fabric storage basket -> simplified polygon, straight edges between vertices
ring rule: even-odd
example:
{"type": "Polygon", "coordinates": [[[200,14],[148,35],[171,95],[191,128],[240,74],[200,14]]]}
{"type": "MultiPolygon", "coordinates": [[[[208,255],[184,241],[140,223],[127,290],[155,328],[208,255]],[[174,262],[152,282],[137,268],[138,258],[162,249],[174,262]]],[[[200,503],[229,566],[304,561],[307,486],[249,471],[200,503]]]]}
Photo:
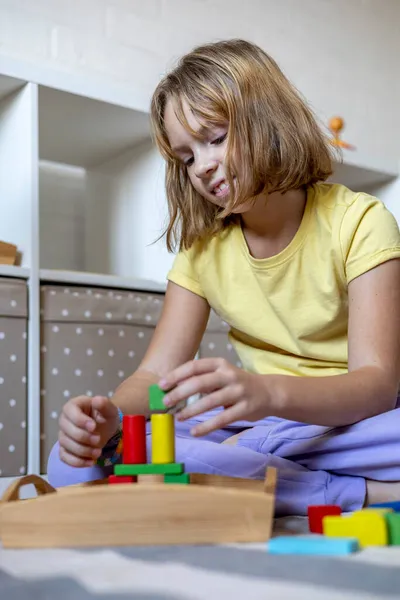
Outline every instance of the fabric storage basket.
{"type": "Polygon", "coordinates": [[[0,476],[18,476],[26,473],[26,454],[27,450],[26,437],[27,388],[27,286],[24,280],[9,278],[0,278],[0,476]]]}
{"type": "Polygon", "coordinates": [[[70,398],[80,395],[101,395],[111,397],[119,384],[135,371],[144,356],[162,309],[164,294],[97,288],[54,286],[45,285],[41,287],[41,452],[42,473],[46,472],[49,453],[58,436],[58,419],[64,403],[70,398]]]}

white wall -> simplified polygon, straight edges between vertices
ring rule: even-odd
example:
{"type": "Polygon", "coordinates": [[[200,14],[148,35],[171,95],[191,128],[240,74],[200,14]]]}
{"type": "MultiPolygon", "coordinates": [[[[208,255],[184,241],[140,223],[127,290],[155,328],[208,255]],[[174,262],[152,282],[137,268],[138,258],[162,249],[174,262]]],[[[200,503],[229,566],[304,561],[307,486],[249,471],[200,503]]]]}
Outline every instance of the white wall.
{"type": "Polygon", "coordinates": [[[84,225],[86,193],[86,173],[84,169],[42,161],[39,170],[39,204],[40,268],[52,269],[84,270],[85,264],[84,225]]]}
{"type": "Polygon", "coordinates": [[[386,206],[392,213],[395,217],[400,227],[400,176],[392,182],[379,186],[377,186],[367,191],[373,195],[374,195],[384,202],[386,206]]]}
{"type": "Polygon", "coordinates": [[[173,255],[166,252],[164,240],[155,243],[166,225],[167,211],[164,189],[164,163],[149,141],[107,163],[101,165],[96,169],[88,171],[87,178],[89,195],[86,202],[85,235],[86,244],[85,267],[88,271],[109,273],[125,277],[134,277],[164,282],[166,274],[172,263],[173,255]]]}
{"type": "Polygon", "coordinates": [[[397,112],[400,98],[398,73],[400,2],[395,0],[224,0],[0,0],[0,54],[19,58],[56,69],[62,72],[78,73],[110,83],[117,82],[131,89],[138,89],[149,97],[160,76],[180,54],[201,42],[234,36],[245,37],[258,43],[273,55],[325,120],[335,114],[343,115],[347,123],[346,137],[366,155],[375,153],[392,158],[399,155],[399,137],[394,131],[400,132],[400,126],[397,112]]]}
{"type": "Polygon", "coordinates": [[[35,91],[31,84],[3,99],[0,103],[0,240],[14,244],[21,255],[21,265],[25,267],[30,266],[33,259],[33,242],[34,229],[32,221],[34,210],[34,175],[35,167],[33,163],[31,151],[36,139],[36,132],[32,117],[32,107],[34,103],[35,91]]]}

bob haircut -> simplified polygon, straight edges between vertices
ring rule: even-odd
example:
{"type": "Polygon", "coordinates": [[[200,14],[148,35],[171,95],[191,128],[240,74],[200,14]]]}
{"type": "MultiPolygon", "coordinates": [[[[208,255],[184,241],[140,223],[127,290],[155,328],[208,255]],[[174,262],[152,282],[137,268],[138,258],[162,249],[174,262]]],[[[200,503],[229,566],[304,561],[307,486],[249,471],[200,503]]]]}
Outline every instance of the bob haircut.
{"type": "Polygon", "coordinates": [[[190,248],[194,242],[201,241],[218,232],[237,219],[232,210],[263,192],[286,191],[309,186],[320,181],[325,181],[332,173],[333,147],[320,128],[312,111],[296,89],[285,76],[274,60],[259,47],[246,41],[236,39],[199,46],[181,58],[177,66],[158,85],[151,100],[151,124],[156,145],[166,161],[166,191],[169,213],[169,223],[165,231],[168,250],[190,248]],[[200,137],[189,126],[181,108],[184,99],[199,122],[209,128],[228,123],[227,148],[225,167],[230,189],[235,191],[224,208],[213,205],[194,190],[184,165],[172,152],[165,129],[164,115],[167,102],[172,101],[178,119],[193,136],[200,137]],[[233,175],[237,180],[233,186],[233,175]]]}

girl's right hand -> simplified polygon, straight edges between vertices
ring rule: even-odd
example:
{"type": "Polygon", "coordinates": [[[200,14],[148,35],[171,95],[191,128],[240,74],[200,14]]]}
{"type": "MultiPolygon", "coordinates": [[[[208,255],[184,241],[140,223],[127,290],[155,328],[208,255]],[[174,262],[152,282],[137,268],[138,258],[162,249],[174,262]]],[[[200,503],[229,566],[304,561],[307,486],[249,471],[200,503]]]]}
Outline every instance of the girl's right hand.
{"type": "Polygon", "coordinates": [[[92,466],[101,454],[102,449],[117,430],[119,423],[118,409],[109,398],[98,396],[92,397],[80,396],[69,400],[64,406],[59,421],[59,454],[62,461],[71,466],[78,467],[92,466]]]}

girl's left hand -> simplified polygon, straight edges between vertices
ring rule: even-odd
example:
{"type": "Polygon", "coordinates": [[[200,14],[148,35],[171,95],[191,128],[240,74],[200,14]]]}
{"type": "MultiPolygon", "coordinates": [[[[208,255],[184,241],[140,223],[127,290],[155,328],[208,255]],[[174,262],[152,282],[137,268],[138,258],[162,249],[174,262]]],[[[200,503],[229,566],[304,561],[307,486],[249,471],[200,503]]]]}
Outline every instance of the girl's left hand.
{"type": "Polygon", "coordinates": [[[158,383],[160,388],[168,392],[164,399],[166,407],[171,408],[197,394],[205,395],[194,403],[186,407],[177,413],[177,419],[181,421],[185,420],[218,407],[226,408],[217,415],[191,429],[192,435],[199,436],[224,427],[236,421],[241,420],[255,421],[271,414],[271,394],[266,383],[266,376],[249,373],[234,366],[224,359],[220,358],[205,358],[187,362],[170,373],[158,383]]]}

